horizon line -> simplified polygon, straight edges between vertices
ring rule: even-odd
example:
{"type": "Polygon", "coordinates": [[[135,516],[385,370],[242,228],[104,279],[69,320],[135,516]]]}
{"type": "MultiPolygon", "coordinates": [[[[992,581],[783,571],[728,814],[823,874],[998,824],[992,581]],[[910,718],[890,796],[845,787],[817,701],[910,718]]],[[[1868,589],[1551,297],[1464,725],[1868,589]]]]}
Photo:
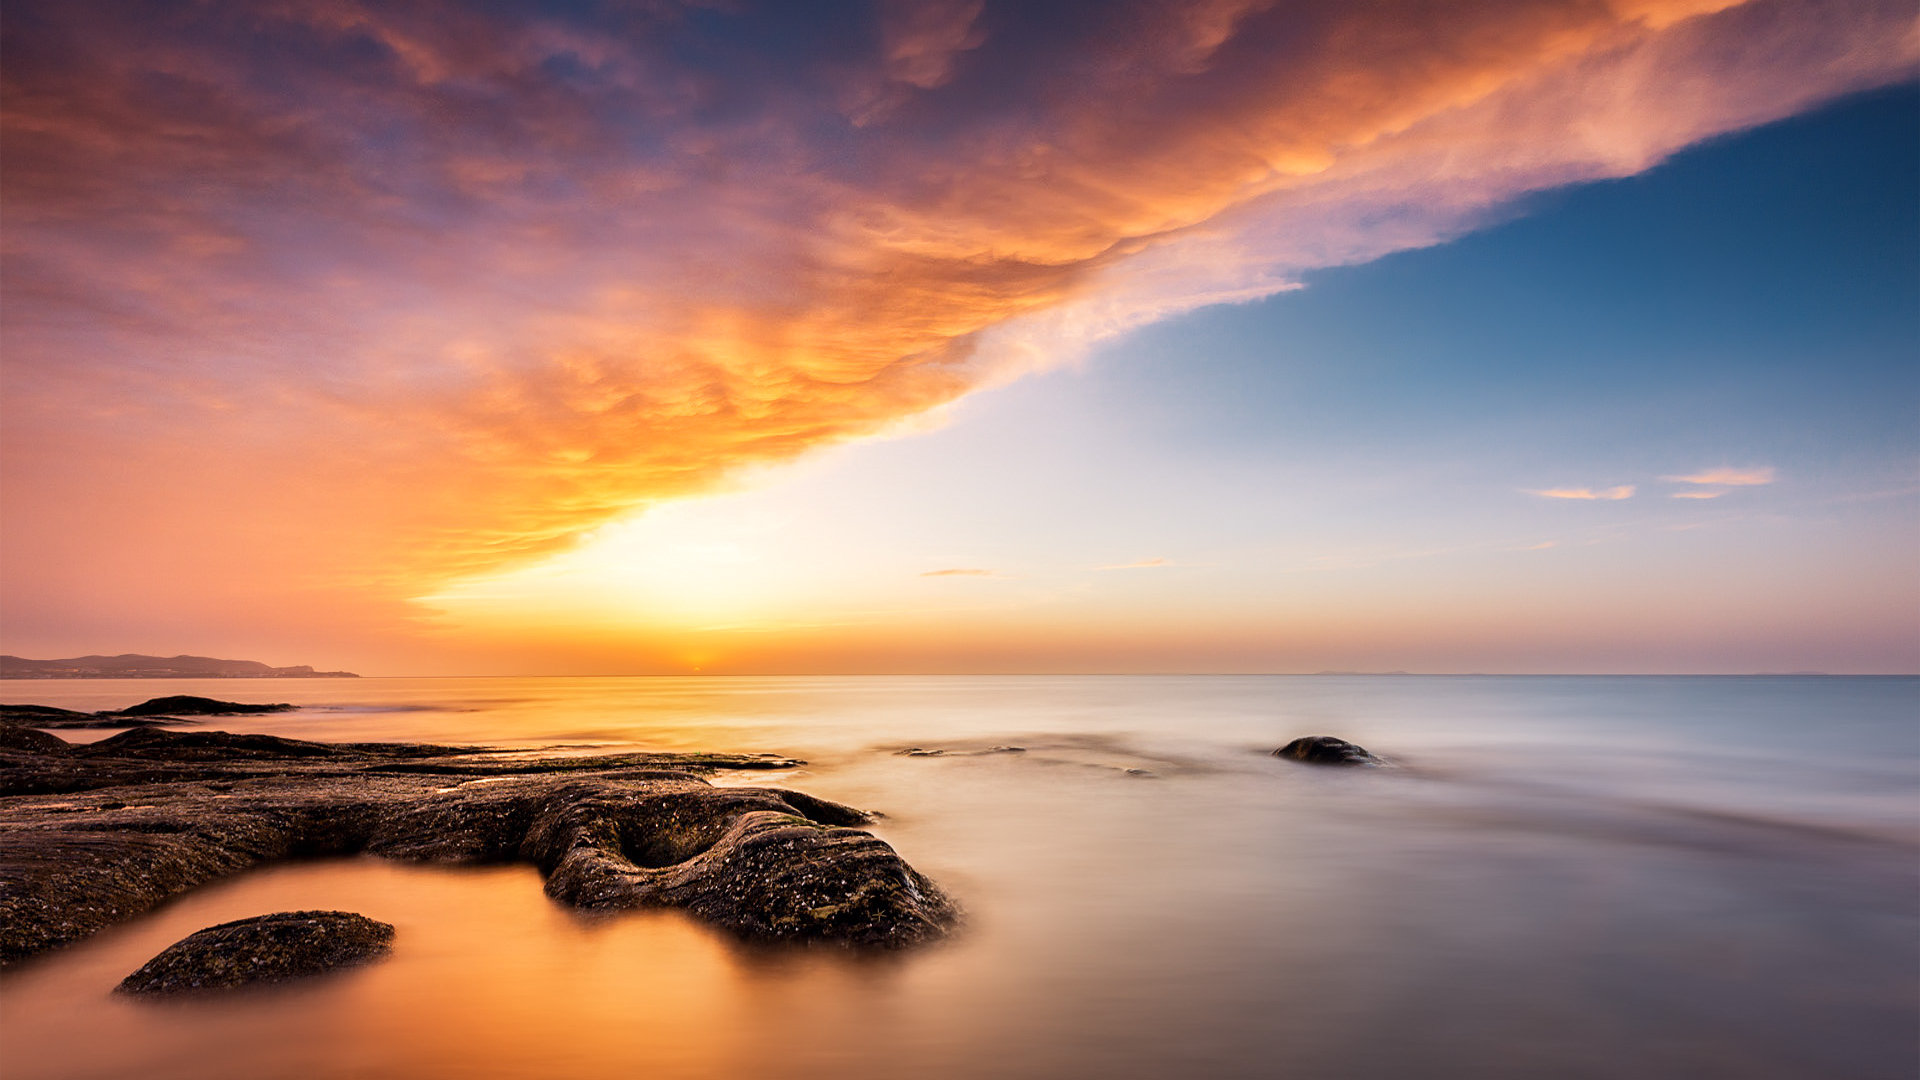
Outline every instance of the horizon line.
{"type": "Polygon", "coordinates": [[[337,681],[349,679],[679,678],[917,678],[940,677],[980,678],[1063,677],[1107,678],[1128,677],[1159,678],[1269,677],[1546,678],[1911,678],[1920,677],[1920,671],[1829,672],[1825,671],[1699,671],[1674,672],[1624,671],[1592,672],[1568,671],[1538,672],[1492,671],[1320,671],[846,671],[842,672],[794,671],[668,672],[622,673],[401,674],[304,677],[267,677],[200,675],[129,677],[0,676],[0,683],[25,683],[223,681],[262,683],[337,681]]]}

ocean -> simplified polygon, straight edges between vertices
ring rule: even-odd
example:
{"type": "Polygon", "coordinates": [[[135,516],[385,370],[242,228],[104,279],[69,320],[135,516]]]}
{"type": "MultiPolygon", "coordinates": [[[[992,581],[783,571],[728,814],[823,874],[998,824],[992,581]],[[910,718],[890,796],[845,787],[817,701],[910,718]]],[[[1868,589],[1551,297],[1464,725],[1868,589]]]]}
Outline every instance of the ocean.
{"type": "Polygon", "coordinates": [[[46,681],[0,682],[0,701],[102,709],[173,693],[301,704],[299,712],[210,722],[203,727],[339,741],[410,740],[538,747],[776,752],[808,761],[790,772],[722,774],[717,783],[787,786],[885,814],[872,829],[961,903],[967,922],[947,943],[887,956],[745,946],[675,911],[586,916],[546,900],[530,866],[424,867],[361,857],[279,865],[184,894],[147,915],[0,976],[0,1063],[7,1078],[629,1077],[898,1078],[1913,1077],[1920,1066],[1920,679],[1908,677],[1022,676],[46,681]],[[175,939],[215,922],[297,907],[351,909],[397,925],[394,954],[382,964],[310,984],[220,1000],[155,1004],[112,996],[116,982],[175,939]],[[1393,763],[1382,769],[1319,769],[1270,756],[1285,741],[1314,733],[1352,739],[1393,763]]]}

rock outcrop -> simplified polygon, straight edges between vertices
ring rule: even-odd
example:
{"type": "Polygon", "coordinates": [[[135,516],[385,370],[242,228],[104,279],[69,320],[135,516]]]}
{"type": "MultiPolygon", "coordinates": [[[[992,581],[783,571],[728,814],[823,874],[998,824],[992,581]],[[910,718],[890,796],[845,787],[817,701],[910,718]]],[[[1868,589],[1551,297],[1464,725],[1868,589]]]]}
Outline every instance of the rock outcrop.
{"type": "Polygon", "coordinates": [[[333,911],[298,911],[264,915],[221,924],[197,932],[168,947],[118,984],[117,992],[140,995],[175,995],[230,990],[249,986],[287,982],[374,962],[390,952],[394,926],[356,913],[333,911]]]}
{"type": "Polygon", "coordinates": [[[48,753],[64,753],[70,745],[58,737],[47,732],[5,721],[0,719],[0,750],[10,749],[48,753]]]}
{"type": "Polygon", "coordinates": [[[1360,746],[1332,736],[1309,736],[1296,739],[1272,752],[1274,756],[1312,764],[1345,766],[1382,765],[1383,761],[1360,746]]]}
{"type": "Polygon", "coordinates": [[[165,698],[154,698],[120,709],[89,713],[45,705],[0,705],[0,720],[35,728],[137,728],[162,724],[197,724],[181,717],[251,717],[265,713],[289,713],[300,706],[277,701],[271,705],[247,705],[241,701],[218,701],[211,698],[195,698],[189,694],[174,694],[165,698]]]}
{"type": "Polygon", "coordinates": [[[0,720],[28,727],[44,729],[111,728],[191,724],[198,722],[185,717],[254,715],[295,710],[297,706],[285,703],[247,704],[186,695],[174,695],[149,700],[120,710],[86,712],[41,705],[0,704],[0,720]]]}
{"type": "Polygon", "coordinates": [[[190,695],[171,695],[151,699],[136,705],[101,715],[133,717],[172,716],[218,716],[251,715],[290,711],[298,707],[287,703],[253,704],[230,702],[190,695]]]}
{"type": "Polygon", "coordinates": [[[854,827],[870,820],[862,811],[780,788],[714,787],[699,776],[716,770],[790,768],[804,763],[768,755],[644,754],[557,757],[416,744],[327,744],[255,735],[142,728],[93,743],[52,748],[17,739],[0,749],[0,966],[82,938],[199,884],[284,858],[366,853],[404,860],[461,863],[528,861],[544,871],[551,896],[582,908],[679,907],[750,940],[826,941],[891,949],[941,937],[957,919],[953,903],[881,840],[854,827]]]}
{"type": "Polygon", "coordinates": [[[166,717],[155,718],[126,716],[118,713],[94,713],[63,709],[49,706],[0,704],[0,721],[29,728],[42,729],[118,728],[198,723],[196,721],[166,717]]]}

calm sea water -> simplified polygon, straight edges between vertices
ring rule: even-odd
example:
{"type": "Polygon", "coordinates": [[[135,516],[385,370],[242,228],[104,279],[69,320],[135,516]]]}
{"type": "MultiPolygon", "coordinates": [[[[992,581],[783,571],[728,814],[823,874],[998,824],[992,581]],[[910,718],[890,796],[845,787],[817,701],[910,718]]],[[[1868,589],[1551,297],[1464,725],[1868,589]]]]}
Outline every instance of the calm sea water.
{"type": "Polygon", "coordinates": [[[587,918],[547,901],[531,867],[425,868],[361,859],[279,866],[200,889],[126,925],[0,977],[0,1062],[7,1077],[1174,1077],[1912,1077],[1920,1067],[1920,680],[1910,678],[1316,677],[941,677],[5,682],[0,700],[104,709],[171,692],[301,703],[300,712],[218,724],[304,738],[783,752],[810,761],[794,773],[723,779],[794,787],[887,814],[876,831],[965,905],[968,925],[951,943],[892,957],[746,949],[676,912],[587,918]],[[291,908],[353,909],[397,925],[396,951],[386,963],[309,985],[218,1001],[154,1005],[112,997],[113,984],[173,940],[218,921],[291,908]],[[1317,770],[1267,756],[1295,735],[1346,736],[1399,763],[1389,770],[1317,770]],[[1007,743],[1027,753],[899,757],[901,747],[980,749],[1007,743]]]}

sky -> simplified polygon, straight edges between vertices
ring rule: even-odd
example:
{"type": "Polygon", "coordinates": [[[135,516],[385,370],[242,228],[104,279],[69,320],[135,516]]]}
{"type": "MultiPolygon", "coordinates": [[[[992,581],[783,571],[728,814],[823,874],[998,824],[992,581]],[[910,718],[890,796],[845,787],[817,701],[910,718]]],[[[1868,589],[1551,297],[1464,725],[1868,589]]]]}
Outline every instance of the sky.
{"type": "Polygon", "coordinates": [[[98,652],[199,653],[384,675],[1108,671],[1912,672],[1920,669],[1920,45],[1909,4],[1786,0],[1291,3],[119,4],[12,2],[0,23],[0,651],[42,659],[98,652]]]}

